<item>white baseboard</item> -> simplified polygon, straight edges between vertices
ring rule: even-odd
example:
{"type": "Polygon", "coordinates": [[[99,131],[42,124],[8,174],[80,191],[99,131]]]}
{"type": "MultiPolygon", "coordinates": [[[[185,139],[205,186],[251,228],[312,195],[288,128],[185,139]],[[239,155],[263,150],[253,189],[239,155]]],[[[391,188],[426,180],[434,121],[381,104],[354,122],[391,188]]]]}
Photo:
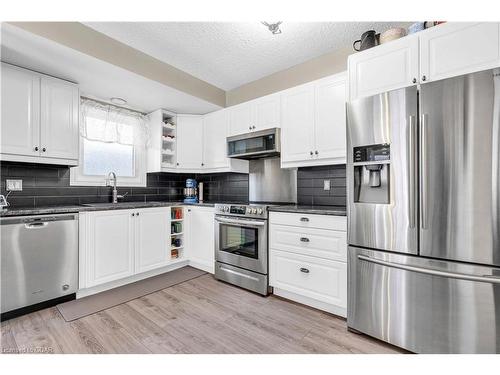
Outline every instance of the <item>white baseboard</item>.
{"type": "Polygon", "coordinates": [[[76,294],[76,299],[80,298],[98,293],[125,285],[154,276],[175,270],[184,266],[188,265],[189,261],[185,260],[186,261],[180,261],[168,266],[135,275],[125,278],[100,285],[88,288],[83,289],[79,289],[76,294]]]}
{"type": "Polygon", "coordinates": [[[346,308],[341,307],[323,302],[318,300],[307,297],[291,292],[278,288],[274,287],[273,294],[306,305],[340,316],[345,318],[347,313],[346,308]]]}

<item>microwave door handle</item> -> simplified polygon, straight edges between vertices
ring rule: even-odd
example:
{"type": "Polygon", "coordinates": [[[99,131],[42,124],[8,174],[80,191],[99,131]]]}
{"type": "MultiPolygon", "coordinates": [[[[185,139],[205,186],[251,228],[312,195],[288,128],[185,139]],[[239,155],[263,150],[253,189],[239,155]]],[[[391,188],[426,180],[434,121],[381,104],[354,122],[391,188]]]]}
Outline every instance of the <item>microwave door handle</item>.
{"type": "Polygon", "coordinates": [[[218,222],[229,224],[239,225],[258,226],[264,226],[267,224],[263,221],[261,222],[259,221],[254,221],[238,220],[240,219],[235,220],[219,218],[216,217],[215,220],[218,222]]]}
{"type": "Polygon", "coordinates": [[[481,275],[483,276],[466,274],[462,273],[452,272],[409,265],[393,262],[378,259],[363,255],[359,255],[356,257],[360,260],[384,266],[388,267],[395,268],[418,273],[430,275],[470,281],[483,282],[496,284],[500,284],[500,277],[481,275]]]}

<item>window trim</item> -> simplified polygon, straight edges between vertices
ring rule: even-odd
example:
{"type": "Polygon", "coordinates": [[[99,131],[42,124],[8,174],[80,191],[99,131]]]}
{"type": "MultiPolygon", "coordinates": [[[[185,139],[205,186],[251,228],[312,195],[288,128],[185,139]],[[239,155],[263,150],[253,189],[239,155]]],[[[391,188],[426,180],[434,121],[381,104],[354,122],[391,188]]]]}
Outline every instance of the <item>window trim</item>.
{"type": "MultiPolygon", "coordinates": [[[[116,184],[120,187],[146,187],[147,178],[146,161],[146,147],[135,145],[134,144],[135,177],[125,177],[117,176],[116,184]]],[[[83,172],[84,149],[83,142],[84,137],[80,134],[79,137],[79,165],[74,167],[70,168],[70,186],[107,186],[107,175],[92,176],[84,175],[83,172]]]]}

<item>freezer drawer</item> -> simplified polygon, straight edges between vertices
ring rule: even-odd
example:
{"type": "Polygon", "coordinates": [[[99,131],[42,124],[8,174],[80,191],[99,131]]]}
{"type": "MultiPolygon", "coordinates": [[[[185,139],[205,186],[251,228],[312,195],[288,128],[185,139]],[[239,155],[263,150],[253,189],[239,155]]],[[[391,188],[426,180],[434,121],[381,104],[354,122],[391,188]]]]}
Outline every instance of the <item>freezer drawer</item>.
{"type": "Polygon", "coordinates": [[[348,248],[348,327],[417,353],[500,353],[500,268],[485,267],[368,250],[352,247],[348,248]]]}

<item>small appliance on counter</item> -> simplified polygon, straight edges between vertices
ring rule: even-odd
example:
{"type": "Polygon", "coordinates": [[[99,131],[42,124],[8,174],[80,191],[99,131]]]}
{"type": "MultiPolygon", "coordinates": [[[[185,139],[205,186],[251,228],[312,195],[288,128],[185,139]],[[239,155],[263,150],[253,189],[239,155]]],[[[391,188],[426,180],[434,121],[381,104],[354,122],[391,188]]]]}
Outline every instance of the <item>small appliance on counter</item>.
{"type": "Polygon", "coordinates": [[[186,186],[184,189],[184,194],[185,198],[184,199],[184,203],[198,203],[198,199],[197,192],[198,194],[197,185],[197,181],[194,179],[187,179],[186,182],[186,186]]]}

